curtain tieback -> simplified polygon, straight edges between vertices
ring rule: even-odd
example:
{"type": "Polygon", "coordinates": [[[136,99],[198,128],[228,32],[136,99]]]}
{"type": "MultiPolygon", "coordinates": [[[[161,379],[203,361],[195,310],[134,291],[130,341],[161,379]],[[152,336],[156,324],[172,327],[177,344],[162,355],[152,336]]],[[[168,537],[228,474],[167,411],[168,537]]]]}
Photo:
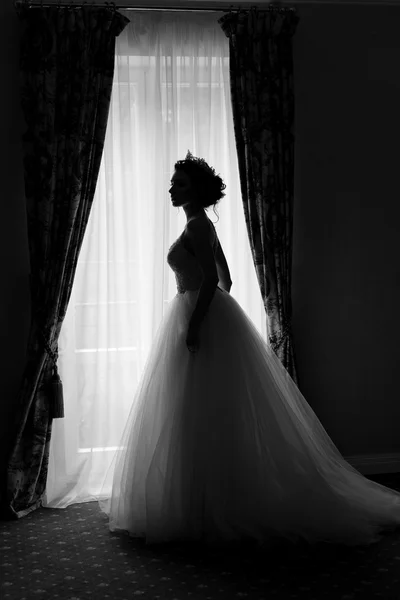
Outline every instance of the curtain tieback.
{"type": "Polygon", "coordinates": [[[43,341],[46,352],[50,357],[53,362],[53,370],[48,389],[49,389],[50,401],[50,418],[64,418],[64,408],[63,389],[62,382],[57,370],[58,350],[55,353],[51,348],[47,338],[42,329],[39,330],[43,341]]]}

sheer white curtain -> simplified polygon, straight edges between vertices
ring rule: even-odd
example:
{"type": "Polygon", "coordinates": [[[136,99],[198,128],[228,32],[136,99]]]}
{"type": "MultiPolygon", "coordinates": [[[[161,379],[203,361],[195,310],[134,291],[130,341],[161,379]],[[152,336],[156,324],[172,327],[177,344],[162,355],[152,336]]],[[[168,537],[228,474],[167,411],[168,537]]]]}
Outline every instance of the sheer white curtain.
{"type": "MultiPolygon", "coordinates": [[[[175,278],[166,261],[167,249],[181,233],[186,223],[185,213],[171,206],[168,192],[175,161],[184,158],[189,148],[194,155],[204,157],[226,182],[226,195],[216,209],[220,217],[216,228],[230,267],[233,284],[231,292],[267,340],[266,317],[251,255],[241,200],[230,96],[228,40],[217,23],[219,13],[162,13],[152,12],[125,12],[131,22],[116,41],[115,75],[103,158],[95,197],[77,268],[72,294],[59,342],[59,371],[64,384],[65,418],[53,422],[48,479],[44,505],[57,508],[97,499],[106,473],[118,445],[140,376],[155,334],[169,302],[176,293],[175,278]]],[[[210,207],[208,214],[214,223],[218,219],[210,207]]]]}

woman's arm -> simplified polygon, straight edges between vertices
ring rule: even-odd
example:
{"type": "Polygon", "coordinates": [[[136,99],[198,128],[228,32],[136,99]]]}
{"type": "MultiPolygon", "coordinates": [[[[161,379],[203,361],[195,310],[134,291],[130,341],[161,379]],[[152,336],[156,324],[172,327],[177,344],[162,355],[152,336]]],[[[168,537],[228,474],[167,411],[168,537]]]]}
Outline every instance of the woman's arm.
{"type": "Polygon", "coordinates": [[[218,274],[216,262],[211,244],[208,225],[199,219],[194,219],[188,223],[186,228],[187,234],[190,240],[196,257],[203,273],[203,281],[199,291],[196,305],[190,320],[190,325],[199,326],[203,320],[208,310],[218,285],[218,274]]]}
{"type": "Polygon", "coordinates": [[[217,268],[218,275],[220,284],[223,289],[229,293],[232,285],[232,282],[228,265],[221,245],[218,239],[218,245],[215,257],[217,268]]]}

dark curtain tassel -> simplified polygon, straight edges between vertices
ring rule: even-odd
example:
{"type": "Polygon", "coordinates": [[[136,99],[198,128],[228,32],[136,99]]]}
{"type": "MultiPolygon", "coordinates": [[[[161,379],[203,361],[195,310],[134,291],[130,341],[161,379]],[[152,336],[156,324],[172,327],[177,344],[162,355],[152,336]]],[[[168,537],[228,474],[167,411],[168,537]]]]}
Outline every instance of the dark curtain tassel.
{"type": "Polygon", "coordinates": [[[51,405],[50,406],[50,418],[54,419],[57,418],[64,418],[64,410],[63,387],[62,382],[59,375],[56,366],[55,368],[50,381],[49,388],[49,393],[51,405]]]}

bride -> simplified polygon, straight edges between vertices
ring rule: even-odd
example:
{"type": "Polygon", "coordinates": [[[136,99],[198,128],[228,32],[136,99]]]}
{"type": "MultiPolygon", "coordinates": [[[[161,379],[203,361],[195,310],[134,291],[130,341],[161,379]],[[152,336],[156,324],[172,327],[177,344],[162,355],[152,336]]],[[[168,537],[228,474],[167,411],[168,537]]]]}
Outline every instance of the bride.
{"type": "Polygon", "coordinates": [[[184,208],[187,219],[185,230],[169,249],[167,260],[176,277],[177,293],[170,303],[156,335],[136,392],[119,448],[111,468],[113,479],[111,497],[100,500],[100,507],[108,515],[110,531],[124,531],[151,544],[175,541],[194,541],[212,545],[251,541],[263,545],[273,545],[280,541],[317,543],[321,541],[351,545],[369,544],[379,541],[384,530],[392,530],[400,524],[400,493],[367,479],[345,461],[290,376],[235,299],[229,294],[232,283],[228,266],[214,227],[204,211],[224,197],[225,183],[207,163],[188,152],[186,159],[176,162],[170,190],[172,206],[184,208]]]}

